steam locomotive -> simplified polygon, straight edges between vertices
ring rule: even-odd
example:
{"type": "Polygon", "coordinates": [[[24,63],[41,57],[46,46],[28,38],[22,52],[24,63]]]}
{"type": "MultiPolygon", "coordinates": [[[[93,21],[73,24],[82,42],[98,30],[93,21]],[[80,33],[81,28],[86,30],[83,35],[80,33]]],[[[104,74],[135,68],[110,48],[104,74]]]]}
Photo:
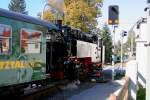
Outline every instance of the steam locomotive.
{"type": "MultiPolygon", "coordinates": [[[[52,77],[54,77],[57,79],[63,79],[68,76],[73,75],[69,78],[73,80],[79,76],[78,78],[82,79],[88,77],[95,67],[100,68],[102,68],[101,61],[102,63],[102,42],[101,38],[98,37],[97,34],[87,33],[81,31],[81,30],[69,27],[70,26],[63,26],[59,25],[61,32],[57,34],[56,33],[54,37],[56,37],[55,39],[48,43],[47,47],[49,47],[49,50],[47,51],[50,51],[47,55],[47,60],[51,61],[47,66],[49,68],[48,72],[51,72],[52,77]],[[77,73],[81,75],[79,75],[75,74],[77,71],[78,70],[82,70],[81,73],[77,73]],[[76,69],[76,66],[81,67],[76,69]],[[70,62],[68,63],[66,65],[66,62],[70,62]],[[51,66],[51,67],[49,67],[48,66],[48,65],[51,66]],[[53,66],[56,66],[52,68],[51,68],[53,66]],[[60,64],[58,63],[61,62],[60,64]],[[72,74],[73,72],[74,74],[72,74]],[[50,49],[51,47],[51,50],[50,49]],[[52,56],[49,56],[50,55],[52,56]],[[53,58],[50,58],[51,57],[53,58]],[[60,65],[57,65],[58,64],[60,65]],[[66,69],[67,68],[69,69],[66,69]],[[74,75],[76,76],[73,76],[74,75]]],[[[49,39],[48,41],[50,41],[49,39]]]]}

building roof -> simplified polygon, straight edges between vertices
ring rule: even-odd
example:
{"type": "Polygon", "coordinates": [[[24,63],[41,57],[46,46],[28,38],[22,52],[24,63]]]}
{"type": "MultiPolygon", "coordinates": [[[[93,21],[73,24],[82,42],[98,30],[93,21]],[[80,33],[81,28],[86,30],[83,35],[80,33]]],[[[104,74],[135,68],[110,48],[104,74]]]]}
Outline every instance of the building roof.
{"type": "Polygon", "coordinates": [[[1,16],[9,18],[16,20],[18,20],[30,23],[39,25],[47,27],[49,30],[55,29],[59,29],[58,28],[55,24],[42,20],[41,20],[37,18],[32,17],[24,14],[21,14],[16,12],[10,11],[0,8],[0,16],[1,16]]]}

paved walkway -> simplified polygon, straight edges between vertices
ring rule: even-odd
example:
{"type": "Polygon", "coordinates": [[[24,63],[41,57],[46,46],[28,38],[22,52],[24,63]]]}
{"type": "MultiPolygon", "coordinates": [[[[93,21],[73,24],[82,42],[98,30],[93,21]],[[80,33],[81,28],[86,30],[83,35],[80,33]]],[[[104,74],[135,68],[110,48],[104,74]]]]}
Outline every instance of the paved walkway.
{"type": "MultiPolygon", "coordinates": [[[[77,86],[78,85],[72,84],[72,83],[64,87],[63,87],[62,91],[61,91],[57,94],[48,98],[48,100],[107,100],[107,99],[110,95],[110,94],[115,92],[116,91],[120,88],[121,88],[122,84],[122,83],[121,79],[120,81],[116,81],[112,82],[111,81],[106,83],[96,83],[86,82],[81,84],[77,86]]],[[[106,79],[111,80],[112,67],[110,66],[106,66],[108,67],[105,67],[103,71],[104,71],[105,75],[104,74],[105,78],[106,79]]],[[[117,73],[120,71],[118,67],[116,67],[115,70],[116,74],[117,73]]]]}
{"type": "Polygon", "coordinates": [[[107,100],[107,98],[111,95],[109,94],[113,93],[120,88],[121,88],[122,85],[118,82],[114,81],[116,82],[100,83],[93,83],[89,82],[87,83],[83,83],[76,88],[74,85],[73,88],[67,88],[62,91],[61,91],[57,94],[51,97],[47,98],[47,100],[107,100]]]}
{"type": "Polygon", "coordinates": [[[95,86],[93,86],[93,87],[82,92],[69,98],[68,100],[106,100],[110,95],[112,93],[119,89],[121,86],[121,85],[116,82],[112,82],[108,83],[105,83],[95,84],[95,86]]]}

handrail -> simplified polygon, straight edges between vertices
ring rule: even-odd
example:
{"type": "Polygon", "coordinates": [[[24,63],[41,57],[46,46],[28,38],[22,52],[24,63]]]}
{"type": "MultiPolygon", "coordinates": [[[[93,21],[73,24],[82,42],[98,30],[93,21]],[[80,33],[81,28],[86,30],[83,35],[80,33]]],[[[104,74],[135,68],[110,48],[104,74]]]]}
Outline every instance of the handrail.
{"type": "Polygon", "coordinates": [[[128,100],[128,93],[129,81],[130,81],[129,77],[124,77],[125,81],[126,81],[124,85],[121,89],[118,95],[112,94],[110,95],[109,100],[128,100]]]}

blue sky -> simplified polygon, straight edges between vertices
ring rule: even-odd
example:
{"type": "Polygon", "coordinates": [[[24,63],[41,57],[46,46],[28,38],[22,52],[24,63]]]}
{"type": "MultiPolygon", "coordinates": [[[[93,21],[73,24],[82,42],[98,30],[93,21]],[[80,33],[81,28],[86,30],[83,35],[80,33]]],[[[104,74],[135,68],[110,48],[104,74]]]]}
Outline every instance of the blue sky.
{"type": "MultiPolygon", "coordinates": [[[[147,7],[146,1],[148,0],[104,0],[103,6],[102,9],[102,17],[98,19],[99,23],[101,23],[100,26],[101,27],[103,23],[106,23],[108,18],[108,6],[111,5],[119,5],[119,9],[120,15],[119,14],[120,23],[115,36],[117,41],[120,39],[120,33],[123,29],[124,30],[128,31],[135,22],[140,18],[144,16],[145,17],[147,13],[145,11],[144,13],[144,8],[147,7]]],[[[110,29],[112,28],[110,25],[110,29]]]]}
{"type": "MultiPolygon", "coordinates": [[[[100,23],[100,28],[102,25],[102,24],[107,22],[108,14],[108,6],[111,5],[119,5],[120,15],[120,23],[116,36],[119,40],[119,35],[121,30],[129,30],[129,29],[137,20],[138,19],[141,17],[146,15],[145,11],[144,13],[144,8],[147,6],[146,1],[148,0],[104,0],[104,1],[102,9],[102,16],[103,17],[99,18],[98,22],[100,23]]],[[[26,0],[26,4],[27,8],[26,9],[29,13],[30,16],[32,16],[36,17],[38,12],[41,12],[43,9],[44,3],[45,5],[45,0],[26,0]]],[[[1,0],[0,7],[1,8],[8,9],[8,5],[10,1],[11,0],[1,0]]]]}
{"type": "MultiPolygon", "coordinates": [[[[26,9],[28,12],[30,16],[32,16],[36,17],[38,12],[42,11],[43,7],[44,3],[45,5],[45,0],[25,0],[26,2],[26,9]]],[[[1,0],[0,7],[1,8],[8,9],[8,6],[11,0],[1,0]],[[3,2],[2,3],[2,1],[3,1],[3,2]]]]}
{"type": "Polygon", "coordinates": [[[102,10],[102,17],[100,21],[102,22],[106,22],[108,17],[108,6],[111,5],[119,5],[120,17],[119,15],[120,19],[120,26],[121,24],[125,25],[129,24],[128,25],[133,23],[134,22],[139,18],[143,16],[145,16],[144,8],[147,6],[146,1],[147,0],[104,0],[104,2],[102,10]]]}

